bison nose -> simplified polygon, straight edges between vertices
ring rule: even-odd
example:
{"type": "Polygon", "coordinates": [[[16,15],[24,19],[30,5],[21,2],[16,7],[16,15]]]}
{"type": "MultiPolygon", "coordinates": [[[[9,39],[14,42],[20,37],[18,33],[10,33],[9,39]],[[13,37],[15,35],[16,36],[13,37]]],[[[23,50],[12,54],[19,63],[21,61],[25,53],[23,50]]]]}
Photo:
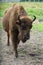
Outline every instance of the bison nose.
{"type": "Polygon", "coordinates": [[[29,37],[26,38],[29,39],[29,37]]]}
{"type": "Polygon", "coordinates": [[[29,36],[28,34],[27,39],[30,39],[30,35],[29,36]]]}
{"type": "Polygon", "coordinates": [[[30,37],[30,34],[28,32],[27,34],[27,39],[31,38],[30,37]]]}
{"type": "Polygon", "coordinates": [[[30,38],[27,36],[22,37],[26,40],[30,38]]]}
{"type": "Polygon", "coordinates": [[[30,37],[30,35],[27,35],[26,39],[28,40],[30,37]]]}
{"type": "Polygon", "coordinates": [[[26,35],[24,34],[23,38],[27,39],[26,38],[26,35]]]}
{"type": "Polygon", "coordinates": [[[23,38],[27,40],[28,39],[30,38],[30,35],[28,34],[24,34],[23,38]]]}

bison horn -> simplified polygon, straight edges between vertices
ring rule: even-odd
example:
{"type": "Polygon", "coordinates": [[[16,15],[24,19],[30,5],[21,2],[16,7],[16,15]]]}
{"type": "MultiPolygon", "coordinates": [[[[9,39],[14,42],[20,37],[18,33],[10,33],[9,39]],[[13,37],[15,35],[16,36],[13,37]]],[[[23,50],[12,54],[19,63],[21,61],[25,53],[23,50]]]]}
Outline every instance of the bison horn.
{"type": "Polygon", "coordinates": [[[36,17],[35,15],[33,21],[35,21],[36,17]]]}

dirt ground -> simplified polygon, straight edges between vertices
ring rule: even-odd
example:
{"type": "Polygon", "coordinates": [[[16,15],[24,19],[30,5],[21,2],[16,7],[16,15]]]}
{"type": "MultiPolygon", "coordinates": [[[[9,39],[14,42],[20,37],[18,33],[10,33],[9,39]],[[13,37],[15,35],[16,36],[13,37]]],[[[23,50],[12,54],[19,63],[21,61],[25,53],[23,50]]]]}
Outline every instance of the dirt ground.
{"type": "MultiPolygon", "coordinates": [[[[10,46],[8,48],[7,43],[7,38],[5,30],[4,32],[3,29],[0,29],[0,65],[43,65],[43,32],[35,31],[32,30],[30,34],[30,41],[29,39],[26,43],[22,43],[20,40],[20,43],[18,47],[18,49],[19,57],[17,58],[15,58],[13,49],[12,44],[13,43],[10,43],[10,46]]],[[[11,42],[11,39],[10,41],[11,42]]]]}

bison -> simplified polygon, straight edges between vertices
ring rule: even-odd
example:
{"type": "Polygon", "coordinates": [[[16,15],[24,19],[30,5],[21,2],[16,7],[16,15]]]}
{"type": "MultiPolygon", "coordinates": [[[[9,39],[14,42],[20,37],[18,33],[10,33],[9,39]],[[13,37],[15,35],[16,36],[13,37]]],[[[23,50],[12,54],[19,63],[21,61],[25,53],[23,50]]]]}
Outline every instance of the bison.
{"type": "Polygon", "coordinates": [[[30,29],[31,31],[33,21],[35,21],[36,17],[35,15],[33,20],[29,18],[29,17],[23,6],[15,4],[14,5],[9,8],[9,9],[5,11],[3,18],[3,28],[7,33],[7,39],[8,37],[7,44],[9,47],[10,43],[9,45],[10,41],[9,43],[9,38],[11,35],[11,39],[13,46],[13,48],[15,52],[15,57],[19,57],[18,56],[17,48],[20,41],[20,39],[23,43],[27,41],[30,37],[30,29]]]}

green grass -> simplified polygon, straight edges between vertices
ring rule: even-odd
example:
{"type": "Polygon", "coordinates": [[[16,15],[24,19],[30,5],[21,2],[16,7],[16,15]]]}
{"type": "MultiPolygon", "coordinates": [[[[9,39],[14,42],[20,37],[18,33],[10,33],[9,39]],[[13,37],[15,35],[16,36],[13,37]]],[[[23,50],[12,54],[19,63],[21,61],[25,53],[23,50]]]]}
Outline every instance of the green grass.
{"type": "Polygon", "coordinates": [[[29,16],[33,17],[34,14],[37,18],[38,19],[42,18],[43,20],[43,10],[34,8],[28,8],[30,9],[26,8],[26,10],[29,16]]]}
{"type": "Polygon", "coordinates": [[[32,30],[43,31],[43,22],[41,22],[39,23],[33,24],[32,30]]]}
{"type": "MultiPolygon", "coordinates": [[[[27,2],[23,3],[25,2],[18,3],[20,2],[16,3],[19,4],[23,5],[23,6],[27,12],[30,17],[31,17],[32,19],[34,14],[37,18],[38,19],[43,19],[43,2],[27,2]]],[[[5,10],[9,8],[9,7],[13,5],[13,3],[0,3],[0,16],[1,18],[4,14],[5,10]]],[[[43,31],[43,22],[42,22],[38,24],[33,24],[32,30],[33,29],[34,30],[43,31]]],[[[2,23],[0,23],[0,29],[2,27],[2,23]]]]}
{"type": "Polygon", "coordinates": [[[0,22],[0,30],[2,27],[2,22],[0,22]]]}
{"type": "MultiPolygon", "coordinates": [[[[23,3],[25,2],[18,3],[20,2],[16,3],[19,4],[23,5],[29,16],[33,17],[33,15],[37,15],[36,16],[38,19],[43,18],[43,2],[39,3],[41,2],[33,2],[35,3],[31,2],[27,2],[23,3]]],[[[6,9],[7,9],[11,6],[12,6],[13,3],[0,3],[0,17],[3,16],[4,13],[6,9]]]]}

